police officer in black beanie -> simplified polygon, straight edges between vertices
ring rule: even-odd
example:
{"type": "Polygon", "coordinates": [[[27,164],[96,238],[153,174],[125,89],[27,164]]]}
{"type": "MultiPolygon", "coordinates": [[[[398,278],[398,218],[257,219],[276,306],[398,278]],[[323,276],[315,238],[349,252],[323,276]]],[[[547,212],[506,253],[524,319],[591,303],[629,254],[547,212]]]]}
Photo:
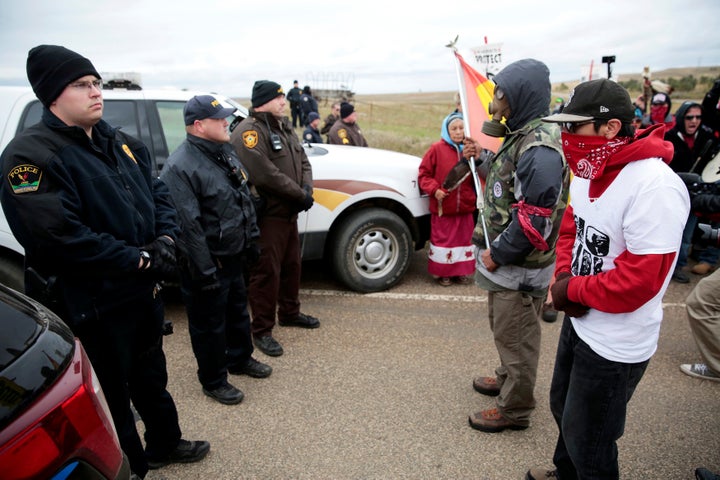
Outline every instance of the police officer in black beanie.
{"type": "Polygon", "coordinates": [[[282,346],[272,335],[277,317],[279,325],[306,328],[316,328],[320,326],[319,320],[314,317],[300,312],[299,289],[301,269],[301,255],[297,219],[299,211],[308,211],[313,205],[312,189],[313,185],[311,165],[285,113],[286,101],[282,87],[276,81],[260,80],[253,85],[250,115],[237,126],[231,135],[231,141],[242,163],[248,171],[250,180],[263,200],[264,209],[258,213],[260,233],[258,244],[261,250],[260,258],[251,270],[248,296],[252,314],[252,333],[255,346],[267,355],[280,356],[284,351],[282,346]]]}
{"type": "Polygon", "coordinates": [[[4,180],[0,187],[0,200],[13,234],[25,249],[25,289],[28,294],[54,310],[82,341],[103,389],[123,449],[135,474],[143,478],[149,469],[177,462],[193,462],[202,459],[210,449],[209,442],[182,440],[175,403],[167,389],[166,361],[162,348],[163,305],[158,293],[157,281],[175,270],[176,214],[169,201],[166,187],[153,176],[151,158],[145,145],[102,121],[103,103],[101,77],[88,59],[59,45],[40,45],[30,50],[27,61],[27,77],[44,107],[42,121],[19,134],[5,149],[0,160],[4,180]],[[145,450],[137,431],[130,400],[145,424],[145,450]]]}
{"type": "Polygon", "coordinates": [[[333,144],[354,146],[367,147],[368,144],[356,120],[357,114],[353,105],[347,102],[342,102],[340,106],[340,117],[332,126],[328,134],[328,143],[333,144]]]}

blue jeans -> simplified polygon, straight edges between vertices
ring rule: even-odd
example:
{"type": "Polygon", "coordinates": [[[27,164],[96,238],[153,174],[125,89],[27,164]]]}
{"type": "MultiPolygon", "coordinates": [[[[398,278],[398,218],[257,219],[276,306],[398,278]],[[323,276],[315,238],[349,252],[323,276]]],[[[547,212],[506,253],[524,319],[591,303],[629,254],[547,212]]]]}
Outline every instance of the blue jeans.
{"type": "Polygon", "coordinates": [[[221,288],[209,291],[202,291],[199,286],[191,280],[187,270],[182,271],[182,286],[181,290],[186,307],[191,344],[198,364],[198,377],[201,384],[207,389],[212,390],[221,386],[227,382],[227,368],[242,367],[246,365],[254,350],[250,332],[250,318],[247,306],[247,292],[243,275],[243,265],[241,260],[224,258],[222,262],[222,268],[218,268],[216,273],[221,288]]]}
{"type": "Polygon", "coordinates": [[[589,479],[619,479],[617,441],[624,433],[627,405],[650,360],[633,364],[610,361],[598,355],[584,342],[577,335],[568,316],[565,316],[560,334],[550,394],[550,408],[560,430],[553,459],[560,480],[589,479]]]}

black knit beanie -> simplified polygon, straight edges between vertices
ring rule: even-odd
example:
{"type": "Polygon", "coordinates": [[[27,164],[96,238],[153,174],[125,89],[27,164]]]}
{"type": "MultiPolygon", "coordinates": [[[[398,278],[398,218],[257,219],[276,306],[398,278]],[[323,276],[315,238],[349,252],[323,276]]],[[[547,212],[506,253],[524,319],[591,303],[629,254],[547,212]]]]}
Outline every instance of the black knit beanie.
{"type": "Polygon", "coordinates": [[[62,46],[50,45],[40,45],[31,49],[28,54],[26,67],[28,79],[38,99],[47,107],[62,93],[66,86],[75,80],[86,75],[93,75],[99,79],[101,78],[96,69],[88,59],[62,46]]]}
{"type": "Polygon", "coordinates": [[[263,105],[279,96],[284,94],[282,87],[278,83],[267,80],[257,80],[254,85],[252,91],[251,102],[253,108],[263,105]]]}
{"type": "Polygon", "coordinates": [[[351,115],[354,111],[354,106],[351,104],[347,102],[342,102],[340,108],[340,115],[342,119],[346,118],[351,115]]]}

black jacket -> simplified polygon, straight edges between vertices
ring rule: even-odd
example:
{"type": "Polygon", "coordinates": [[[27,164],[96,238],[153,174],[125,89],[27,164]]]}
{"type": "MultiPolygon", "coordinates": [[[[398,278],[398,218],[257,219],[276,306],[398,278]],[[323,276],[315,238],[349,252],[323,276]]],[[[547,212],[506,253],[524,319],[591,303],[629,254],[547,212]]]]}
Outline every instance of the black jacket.
{"type": "MultiPolygon", "coordinates": [[[[134,300],[152,290],[156,280],[138,271],[139,249],[163,234],[176,238],[175,211],[170,202],[166,187],[154,176],[150,154],[142,142],[120,132],[101,120],[93,129],[92,142],[81,128],[67,126],[46,108],[41,121],[20,134],[9,144],[0,158],[3,180],[0,189],[0,199],[11,230],[25,250],[27,267],[32,267],[45,278],[57,277],[56,289],[62,295],[61,304],[67,311],[59,312],[69,324],[90,319],[94,314],[134,300]]],[[[26,272],[26,290],[32,296],[39,287],[26,272]]]]}
{"type": "Polygon", "coordinates": [[[684,137],[685,122],[684,117],[690,107],[700,107],[700,105],[694,102],[684,102],[678,109],[675,115],[676,121],[675,126],[666,133],[664,138],[672,143],[674,147],[674,152],[670,167],[676,172],[689,172],[697,160],[697,164],[693,170],[693,173],[701,174],[704,168],[712,157],[717,148],[717,139],[715,138],[711,129],[701,124],[695,134],[694,143],[692,150],[688,145],[684,137]]]}
{"type": "Polygon", "coordinates": [[[199,280],[213,276],[216,271],[215,257],[238,257],[259,235],[255,210],[247,182],[248,175],[229,143],[219,144],[188,134],[187,138],[169,157],[162,171],[160,178],[167,186],[177,210],[180,229],[178,246],[188,265],[192,278],[199,280]]]}

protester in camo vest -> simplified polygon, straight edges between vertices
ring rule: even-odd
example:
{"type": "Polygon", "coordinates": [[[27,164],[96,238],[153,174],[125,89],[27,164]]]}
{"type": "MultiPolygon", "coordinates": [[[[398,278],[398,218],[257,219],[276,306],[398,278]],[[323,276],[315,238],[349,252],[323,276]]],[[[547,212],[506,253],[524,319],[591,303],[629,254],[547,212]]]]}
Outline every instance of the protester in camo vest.
{"type": "MultiPolygon", "coordinates": [[[[521,430],[529,427],[529,418],[535,407],[534,391],[540,346],[539,316],[554,268],[556,239],[568,196],[569,174],[560,145],[560,129],[555,125],[541,122],[541,117],[548,115],[551,93],[548,68],[538,60],[524,59],[508,65],[494,79],[496,85],[491,110],[494,119],[483,124],[483,133],[505,139],[489,168],[484,195],[484,203],[473,238],[476,248],[476,283],[488,292],[488,315],[500,361],[493,375],[477,377],[473,383],[474,389],[485,395],[496,397],[495,406],[470,415],[469,422],[473,428],[487,432],[497,432],[507,429],[521,430]]],[[[463,152],[465,157],[478,156],[482,147],[473,138],[467,138],[463,152]]]]}

